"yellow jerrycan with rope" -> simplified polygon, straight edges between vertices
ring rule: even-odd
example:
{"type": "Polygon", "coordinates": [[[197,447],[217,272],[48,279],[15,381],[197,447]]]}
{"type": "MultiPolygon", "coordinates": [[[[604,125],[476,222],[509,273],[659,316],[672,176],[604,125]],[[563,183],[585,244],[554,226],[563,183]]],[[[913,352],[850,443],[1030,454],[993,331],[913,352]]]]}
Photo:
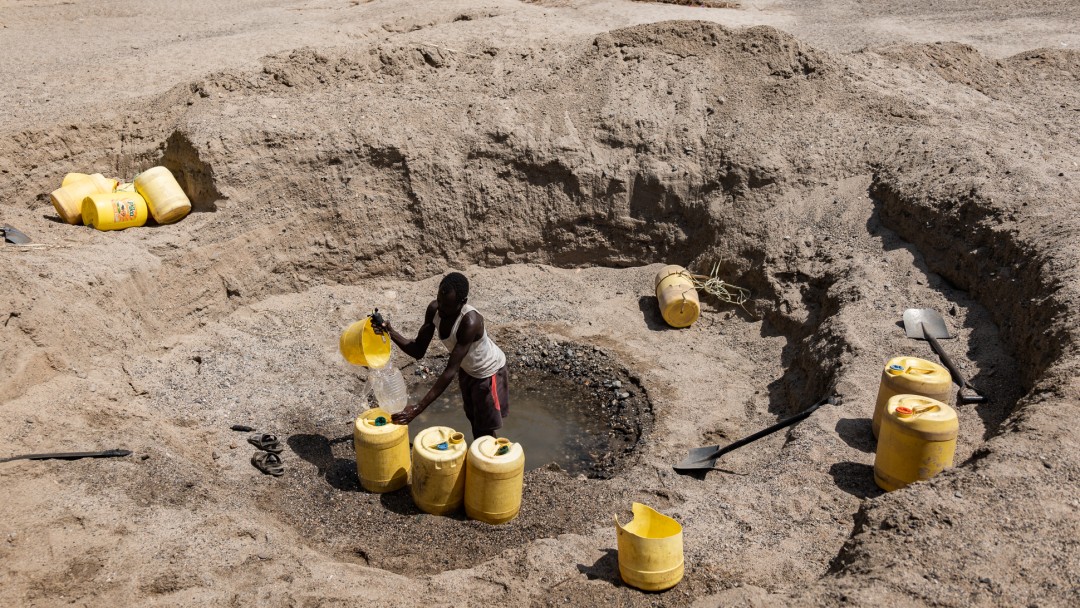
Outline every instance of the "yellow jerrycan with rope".
{"type": "Polygon", "coordinates": [[[381,368],[387,364],[391,355],[391,342],[389,336],[385,334],[376,334],[372,326],[372,318],[368,317],[350,325],[341,335],[339,341],[339,349],[344,358],[350,363],[371,368],[381,368]]]}
{"type": "Polygon", "coordinates": [[[692,279],[688,272],[684,267],[676,265],[668,265],[661,269],[655,277],[655,291],[662,317],[671,326],[677,328],[689,327],[698,319],[700,312],[700,305],[699,298],[692,279]]]}
{"type": "Polygon", "coordinates": [[[69,173],[64,177],[61,188],[50,193],[50,200],[62,220],[69,224],[78,224],[83,223],[82,216],[83,203],[86,197],[95,194],[112,192],[116,187],[117,181],[106,178],[100,173],[90,175],[75,173],[69,173]]]}
{"type": "Polygon", "coordinates": [[[883,416],[874,465],[874,478],[877,485],[888,492],[899,489],[917,481],[929,479],[941,471],[952,466],[955,453],[958,430],[958,418],[954,409],[942,402],[920,395],[896,395],[889,399],[883,416]]]}
{"type": "Polygon", "coordinates": [[[881,421],[886,405],[893,396],[900,394],[922,395],[946,404],[950,404],[953,382],[948,370],[937,363],[916,357],[901,356],[892,358],[886,363],[881,376],[872,422],[873,435],[879,437],[881,421]]]}
{"type": "Polygon", "coordinates": [[[684,562],[682,526],[675,520],[643,504],[634,502],[632,506],[634,518],[624,526],[615,518],[617,537],[618,561],[620,576],[626,584],[647,591],[660,591],[668,589],[680,582],[684,574],[684,562]]]}
{"type": "Polygon", "coordinates": [[[93,194],[86,197],[83,202],[81,215],[84,224],[102,231],[121,230],[126,228],[142,226],[146,223],[148,215],[147,206],[144,200],[138,193],[130,192],[109,192],[93,194]]]}
{"type": "Polygon", "coordinates": [[[416,506],[425,512],[436,515],[442,515],[458,509],[463,505],[465,486],[465,464],[468,448],[462,433],[446,426],[435,426],[420,431],[413,440],[412,474],[410,492],[416,506]]]}
{"type": "Polygon", "coordinates": [[[522,500],[525,456],[522,446],[507,439],[484,436],[475,440],[469,450],[466,465],[464,501],[466,514],[469,518],[492,524],[499,524],[512,520],[519,512],[522,500]]]}
{"type": "Polygon", "coordinates": [[[160,166],[155,166],[137,175],[133,180],[135,189],[146,201],[151,214],[158,224],[168,224],[178,221],[187,215],[191,209],[191,202],[173,175],[167,168],[160,166]]]}
{"type": "Polygon", "coordinates": [[[407,426],[394,424],[389,413],[379,408],[374,408],[363,413],[356,419],[354,427],[354,441],[358,473],[362,487],[372,492],[381,493],[390,492],[404,487],[407,483],[410,469],[410,454],[407,426]]]}

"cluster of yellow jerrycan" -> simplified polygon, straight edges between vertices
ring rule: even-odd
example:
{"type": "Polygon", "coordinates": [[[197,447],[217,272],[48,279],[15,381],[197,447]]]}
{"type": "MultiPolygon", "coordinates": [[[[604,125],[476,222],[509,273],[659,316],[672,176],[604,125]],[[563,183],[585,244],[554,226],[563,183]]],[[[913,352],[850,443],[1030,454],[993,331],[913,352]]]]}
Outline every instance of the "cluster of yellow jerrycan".
{"type": "Polygon", "coordinates": [[[872,430],[878,441],[874,466],[874,478],[877,485],[887,491],[900,489],[916,481],[929,479],[941,471],[953,465],[958,429],[958,419],[956,411],[948,405],[951,397],[953,381],[947,369],[933,362],[913,357],[895,357],[887,362],[882,373],[872,421],[872,430]]]}
{"type": "Polygon", "coordinates": [[[486,436],[476,439],[470,448],[462,434],[449,427],[437,426],[424,429],[416,435],[411,451],[408,439],[408,427],[391,423],[389,412],[375,407],[363,413],[354,422],[354,440],[358,473],[361,485],[369,491],[380,493],[397,490],[409,483],[411,475],[410,493],[417,507],[428,514],[443,515],[456,511],[464,506],[467,517],[491,524],[505,523],[516,517],[520,509],[523,489],[524,453],[521,445],[504,438],[486,436]]]}
{"type": "MultiPolygon", "coordinates": [[[[445,426],[430,427],[417,433],[410,451],[407,426],[394,424],[388,411],[374,407],[358,416],[354,425],[354,441],[358,474],[362,487],[376,493],[396,491],[409,483],[412,499],[418,508],[430,514],[445,515],[463,507],[469,518],[492,524],[506,523],[518,515],[522,500],[525,456],[522,446],[505,438],[479,437],[468,447],[463,434],[445,426]]],[[[620,575],[627,584],[647,591],[661,591],[675,586],[683,578],[684,570],[682,526],[675,520],[641,503],[633,503],[633,519],[623,526],[615,517],[620,575]]],[[[349,363],[375,369],[386,365],[390,358],[390,345],[386,337],[375,333],[370,316],[349,326],[341,335],[339,349],[349,363]]]]}
{"type": "Polygon", "coordinates": [[[137,175],[131,183],[105,177],[99,173],[92,174],[70,173],[65,176],[60,188],[50,193],[50,199],[61,219],[68,224],[83,224],[104,231],[143,226],[151,215],[158,224],[168,224],[181,220],[191,209],[190,201],[171,172],[166,167],[156,166],[137,175]]]}

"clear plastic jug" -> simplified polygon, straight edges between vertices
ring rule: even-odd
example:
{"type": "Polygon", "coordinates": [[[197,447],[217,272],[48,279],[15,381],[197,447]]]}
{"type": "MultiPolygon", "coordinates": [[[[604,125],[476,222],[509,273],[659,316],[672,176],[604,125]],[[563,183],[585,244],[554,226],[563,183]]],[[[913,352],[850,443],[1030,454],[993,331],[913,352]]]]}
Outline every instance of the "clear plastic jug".
{"type": "Polygon", "coordinates": [[[399,369],[388,360],[384,366],[369,369],[367,384],[364,391],[365,399],[369,392],[374,394],[378,407],[392,414],[402,411],[408,404],[409,395],[404,378],[399,369]]]}

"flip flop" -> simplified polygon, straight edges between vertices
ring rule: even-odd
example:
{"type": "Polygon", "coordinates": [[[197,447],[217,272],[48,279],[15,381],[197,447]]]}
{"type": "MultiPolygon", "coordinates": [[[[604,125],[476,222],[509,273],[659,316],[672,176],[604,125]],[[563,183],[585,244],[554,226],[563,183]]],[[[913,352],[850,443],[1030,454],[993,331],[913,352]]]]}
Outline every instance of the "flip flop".
{"type": "Polygon", "coordinates": [[[230,427],[232,431],[245,432],[250,432],[255,430],[255,428],[247,425],[235,424],[230,427]]]}
{"type": "Polygon", "coordinates": [[[284,450],[276,436],[268,434],[254,434],[249,436],[247,441],[259,449],[274,454],[279,454],[284,450]]]}
{"type": "Polygon", "coordinates": [[[251,459],[251,463],[258,469],[265,474],[276,476],[282,476],[284,473],[284,468],[280,457],[277,453],[263,452],[256,452],[251,459]]]}

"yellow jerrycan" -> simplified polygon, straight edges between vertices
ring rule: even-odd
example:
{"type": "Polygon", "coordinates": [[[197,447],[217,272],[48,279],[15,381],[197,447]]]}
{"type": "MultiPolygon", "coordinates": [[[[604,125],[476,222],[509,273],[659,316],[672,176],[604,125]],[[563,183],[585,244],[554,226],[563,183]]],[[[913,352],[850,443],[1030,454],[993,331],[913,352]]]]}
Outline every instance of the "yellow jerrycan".
{"type": "Polygon", "coordinates": [[[410,492],[416,506],[425,512],[436,515],[442,515],[460,508],[463,504],[465,487],[465,464],[468,448],[463,434],[445,426],[436,426],[420,431],[413,440],[412,474],[410,492]]]}
{"type": "Polygon", "coordinates": [[[668,589],[680,582],[684,574],[683,540],[682,527],[677,521],[643,504],[634,502],[632,506],[634,518],[624,526],[615,515],[619,570],[622,580],[627,584],[646,591],[660,591],[668,589]]]}
{"type": "Polygon", "coordinates": [[[499,524],[512,520],[519,512],[522,500],[525,457],[521,444],[511,442],[507,439],[484,436],[475,440],[469,449],[466,464],[464,501],[466,514],[469,518],[492,524],[499,524]]]}
{"type": "Polygon", "coordinates": [[[158,224],[167,224],[175,222],[186,216],[191,210],[191,202],[170,171],[166,167],[156,166],[137,175],[133,181],[135,189],[146,201],[151,214],[158,224]]]}
{"type": "Polygon", "coordinates": [[[90,178],[90,175],[82,173],[69,173],[65,175],[62,181],[61,187],[66,187],[77,181],[90,178]]]}
{"type": "Polygon", "coordinates": [[[877,485],[887,491],[896,490],[916,481],[929,479],[941,471],[953,465],[958,429],[958,419],[954,409],[942,402],[919,395],[896,395],[889,399],[882,418],[881,433],[878,439],[874,468],[874,478],[877,485]]]}
{"type": "Polygon", "coordinates": [[[372,492],[381,493],[390,492],[404,487],[407,483],[410,467],[410,455],[407,426],[392,423],[390,414],[383,409],[375,408],[362,413],[355,421],[354,438],[358,473],[362,487],[372,492]]]}
{"type": "Polygon", "coordinates": [[[112,192],[95,194],[85,197],[82,208],[82,218],[84,224],[103,231],[120,230],[131,227],[143,226],[146,222],[148,215],[146,203],[141,196],[133,192],[112,192]]]}
{"type": "Polygon", "coordinates": [[[118,182],[104,177],[101,173],[91,175],[72,173],[66,175],[60,188],[50,193],[50,200],[60,217],[68,224],[82,224],[82,206],[86,197],[95,194],[113,192],[118,182]]]}
{"type": "Polygon", "coordinates": [[[665,321],[673,327],[682,328],[688,327],[698,319],[700,312],[700,305],[698,295],[688,272],[682,266],[674,265],[668,265],[661,269],[655,277],[655,291],[661,313],[665,321]]]}
{"type": "Polygon", "coordinates": [[[389,362],[391,354],[391,342],[389,336],[385,334],[376,334],[373,329],[371,316],[350,325],[341,335],[339,341],[339,349],[344,358],[350,363],[371,368],[381,368],[389,362]]]}
{"type": "Polygon", "coordinates": [[[947,369],[936,363],[921,358],[901,356],[890,359],[886,364],[882,373],[872,421],[873,436],[879,437],[881,421],[886,405],[891,397],[900,394],[922,395],[946,404],[951,402],[953,381],[947,369]]]}

